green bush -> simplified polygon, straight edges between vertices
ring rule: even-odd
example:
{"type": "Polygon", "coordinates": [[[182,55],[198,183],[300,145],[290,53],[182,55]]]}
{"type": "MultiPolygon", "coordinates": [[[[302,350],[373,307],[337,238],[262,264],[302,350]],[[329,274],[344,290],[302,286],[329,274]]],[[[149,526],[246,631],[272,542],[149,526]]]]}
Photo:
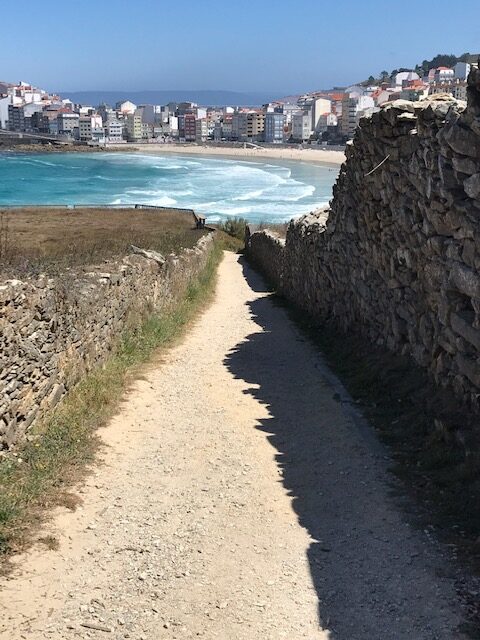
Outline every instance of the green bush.
{"type": "Polygon", "coordinates": [[[243,240],[245,236],[246,227],[247,223],[246,219],[240,218],[232,217],[223,222],[219,223],[218,228],[223,231],[227,234],[238,239],[243,240]]]}

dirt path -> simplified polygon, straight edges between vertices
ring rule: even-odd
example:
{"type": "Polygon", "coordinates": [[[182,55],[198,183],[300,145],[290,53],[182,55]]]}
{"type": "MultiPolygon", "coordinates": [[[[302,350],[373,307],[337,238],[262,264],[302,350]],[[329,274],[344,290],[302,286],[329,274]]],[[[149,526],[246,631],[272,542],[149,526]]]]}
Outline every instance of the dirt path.
{"type": "Polygon", "coordinates": [[[409,527],[391,493],[393,480],[386,472],[384,454],[366,427],[353,418],[347,401],[332,381],[311,345],[302,338],[281,309],[273,305],[260,279],[243,266],[238,257],[228,253],[221,266],[217,298],[180,345],[133,387],[118,415],[101,434],[106,443],[105,464],[97,468],[81,492],[83,506],[74,513],[59,512],[48,530],[61,541],[58,552],[37,547],[17,560],[13,577],[0,583],[0,636],[10,640],[54,638],[174,639],[197,638],[231,640],[327,639],[342,640],[453,640],[461,615],[447,561],[429,535],[409,527]]]}

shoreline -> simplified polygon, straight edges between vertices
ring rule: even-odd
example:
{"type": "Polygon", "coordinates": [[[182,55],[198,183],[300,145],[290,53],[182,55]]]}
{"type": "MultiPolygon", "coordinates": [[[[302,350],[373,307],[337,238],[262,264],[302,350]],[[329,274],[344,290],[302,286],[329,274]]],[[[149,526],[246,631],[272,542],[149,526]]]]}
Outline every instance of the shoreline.
{"type": "Polygon", "coordinates": [[[37,153],[41,154],[58,153],[143,153],[155,155],[173,154],[186,155],[199,155],[235,158],[262,159],[271,159],[297,161],[339,168],[345,160],[345,155],[343,151],[333,150],[304,148],[272,147],[248,148],[237,146],[223,146],[187,144],[166,144],[130,143],[126,145],[108,145],[104,147],[70,146],[16,145],[0,145],[0,152],[13,153],[37,153]]]}
{"type": "Polygon", "coordinates": [[[253,159],[260,158],[300,161],[322,165],[339,167],[345,160],[345,155],[342,151],[318,149],[292,148],[275,148],[269,147],[263,148],[223,147],[204,145],[184,144],[180,145],[174,144],[137,144],[133,146],[136,152],[149,153],[157,155],[168,154],[195,155],[224,156],[253,159]]]}

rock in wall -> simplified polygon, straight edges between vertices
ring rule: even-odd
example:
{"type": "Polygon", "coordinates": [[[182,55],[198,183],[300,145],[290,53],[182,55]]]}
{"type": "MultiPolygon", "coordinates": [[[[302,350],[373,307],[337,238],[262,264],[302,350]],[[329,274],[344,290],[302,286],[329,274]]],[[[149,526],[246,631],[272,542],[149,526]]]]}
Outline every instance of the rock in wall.
{"type": "Polygon", "coordinates": [[[57,278],[40,277],[26,281],[10,280],[0,284],[0,448],[10,446],[19,440],[42,415],[57,404],[69,388],[94,366],[104,361],[116,344],[125,328],[138,325],[146,314],[153,312],[161,313],[184,294],[190,281],[204,267],[213,244],[212,234],[201,238],[194,249],[185,249],[177,256],[172,254],[164,261],[155,253],[138,251],[117,262],[110,262],[90,272],[68,272],[57,278]]]}
{"type": "Polygon", "coordinates": [[[328,218],[325,224],[321,215],[310,214],[290,223],[284,249],[265,232],[255,232],[247,240],[247,252],[287,298],[319,320],[331,322],[344,331],[360,333],[376,344],[411,357],[429,372],[438,385],[451,387],[460,399],[473,409],[479,410],[480,370],[480,72],[474,69],[469,78],[468,105],[443,94],[421,102],[395,101],[361,122],[354,139],[347,147],[346,159],[335,185],[328,218]],[[283,267],[277,274],[268,264],[270,259],[283,267]]]}

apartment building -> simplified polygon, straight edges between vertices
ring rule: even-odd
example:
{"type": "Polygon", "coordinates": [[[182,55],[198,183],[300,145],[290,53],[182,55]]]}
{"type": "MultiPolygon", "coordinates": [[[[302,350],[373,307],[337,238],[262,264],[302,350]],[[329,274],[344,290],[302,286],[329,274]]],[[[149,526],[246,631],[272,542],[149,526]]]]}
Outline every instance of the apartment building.
{"type": "Polygon", "coordinates": [[[262,112],[249,112],[247,115],[247,124],[246,137],[247,141],[254,142],[263,140],[264,133],[265,127],[265,114],[262,112]]]}
{"type": "Polygon", "coordinates": [[[196,135],[195,139],[197,143],[205,142],[207,139],[209,131],[209,127],[208,122],[206,118],[201,118],[196,120],[196,135]]]}
{"type": "Polygon", "coordinates": [[[429,92],[430,95],[436,94],[440,94],[444,93],[451,94],[455,99],[467,101],[467,81],[458,79],[456,80],[447,81],[441,82],[435,82],[430,85],[429,92]]]}
{"type": "Polygon", "coordinates": [[[302,112],[300,113],[293,113],[291,121],[291,136],[293,140],[300,142],[309,140],[312,133],[311,126],[312,122],[311,118],[311,114],[308,112],[302,112]]]}
{"type": "Polygon", "coordinates": [[[84,142],[92,140],[92,120],[90,116],[80,116],[79,119],[79,139],[84,142]]]}
{"type": "Polygon", "coordinates": [[[365,113],[370,110],[375,108],[375,100],[370,96],[354,96],[354,98],[347,94],[343,101],[342,107],[341,128],[341,134],[349,138],[352,138],[358,123],[358,114],[365,113]]]}
{"type": "Polygon", "coordinates": [[[129,141],[134,141],[141,140],[143,135],[142,122],[142,115],[135,112],[136,113],[128,113],[125,120],[126,126],[126,136],[129,141]]]}
{"type": "Polygon", "coordinates": [[[0,94],[0,129],[6,129],[8,121],[8,107],[10,103],[10,97],[1,93],[0,94]]]}
{"type": "Polygon", "coordinates": [[[196,127],[197,119],[195,113],[187,113],[183,116],[184,132],[184,138],[186,142],[192,142],[196,141],[197,131],[197,125],[196,127]]]}
{"type": "Polygon", "coordinates": [[[106,125],[106,133],[109,143],[115,143],[122,142],[123,138],[123,125],[121,121],[115,118],[108,118],[106,125]]]}
{"type": "Polygon", "coordinates": [[[454,69],[446,67],[439,67],[434,70],[433,78],[433,82],[437,83],[452,80],[454,79],[455,75],[454,69]]]}
{"type": "Polygon", "coordinates": [[[100,115],[91,115],[87,116],[79,116],[79,138],[81,141],[88,142],[105,143],[105,131],[103,127],[102,119],[100,115]]]}
{"type": "Polygon", "coordinates": [[[265,116],[264,112],[243,111],[233,113],[232,120],[232,139],[245,142],[248,141],[253,142],[259,140],[263,137],[265,116]]]}
{"type": "Polygon", "coordinates": [[[319,123],[321,117],[332,112],[332,101],[328,99],[324,98],[315,98],[312,103],[311,107],[312,123],[311,127],[313,131],[318,133],[319,129],[319,123]]]}
{"type": "Polygon", "coordinates": [[[59,113],[57,117],[57,123],[58,133],[61,135],[66,135],[73,138],[79,138],[79,122],[80,118],[79,114],[73,113],[59,113]]]}
{"type": "Polygon", "coordinates": [[[286,126],[291,124],[293,114],[297,114],[302,111],[297,104],[293,103],[285,103],[276,109],[285,115],[286,126]]]}
{"type": "Polygon", "coordinates": [[[24,104],[8,104],[8,129],[11,131],[25,131],[25,117],[24,104]]]}
{"type": "Polygon", "coordinates": [[[247,112],[235,112],[232,116],[232,140],[246,140],[247,134],[247,112]]]}
{"type": "Polygon", "coordinates": [[[285,136],[285,129],[286,117],[284,113],[266,112],[265,119],[264,140],[268,143],[280,143],[284,142],[285,136]]]}
{"type": "Polygon", "coordinates": [[[21,132],[22,131],[30,131],[34,128],[32,122],[32,116],[37,113],[41,113],[44,107],[44,103],[35,103],[13,104],[9,103],[8,106],[8,129],[11,131],[21,132]]]}

